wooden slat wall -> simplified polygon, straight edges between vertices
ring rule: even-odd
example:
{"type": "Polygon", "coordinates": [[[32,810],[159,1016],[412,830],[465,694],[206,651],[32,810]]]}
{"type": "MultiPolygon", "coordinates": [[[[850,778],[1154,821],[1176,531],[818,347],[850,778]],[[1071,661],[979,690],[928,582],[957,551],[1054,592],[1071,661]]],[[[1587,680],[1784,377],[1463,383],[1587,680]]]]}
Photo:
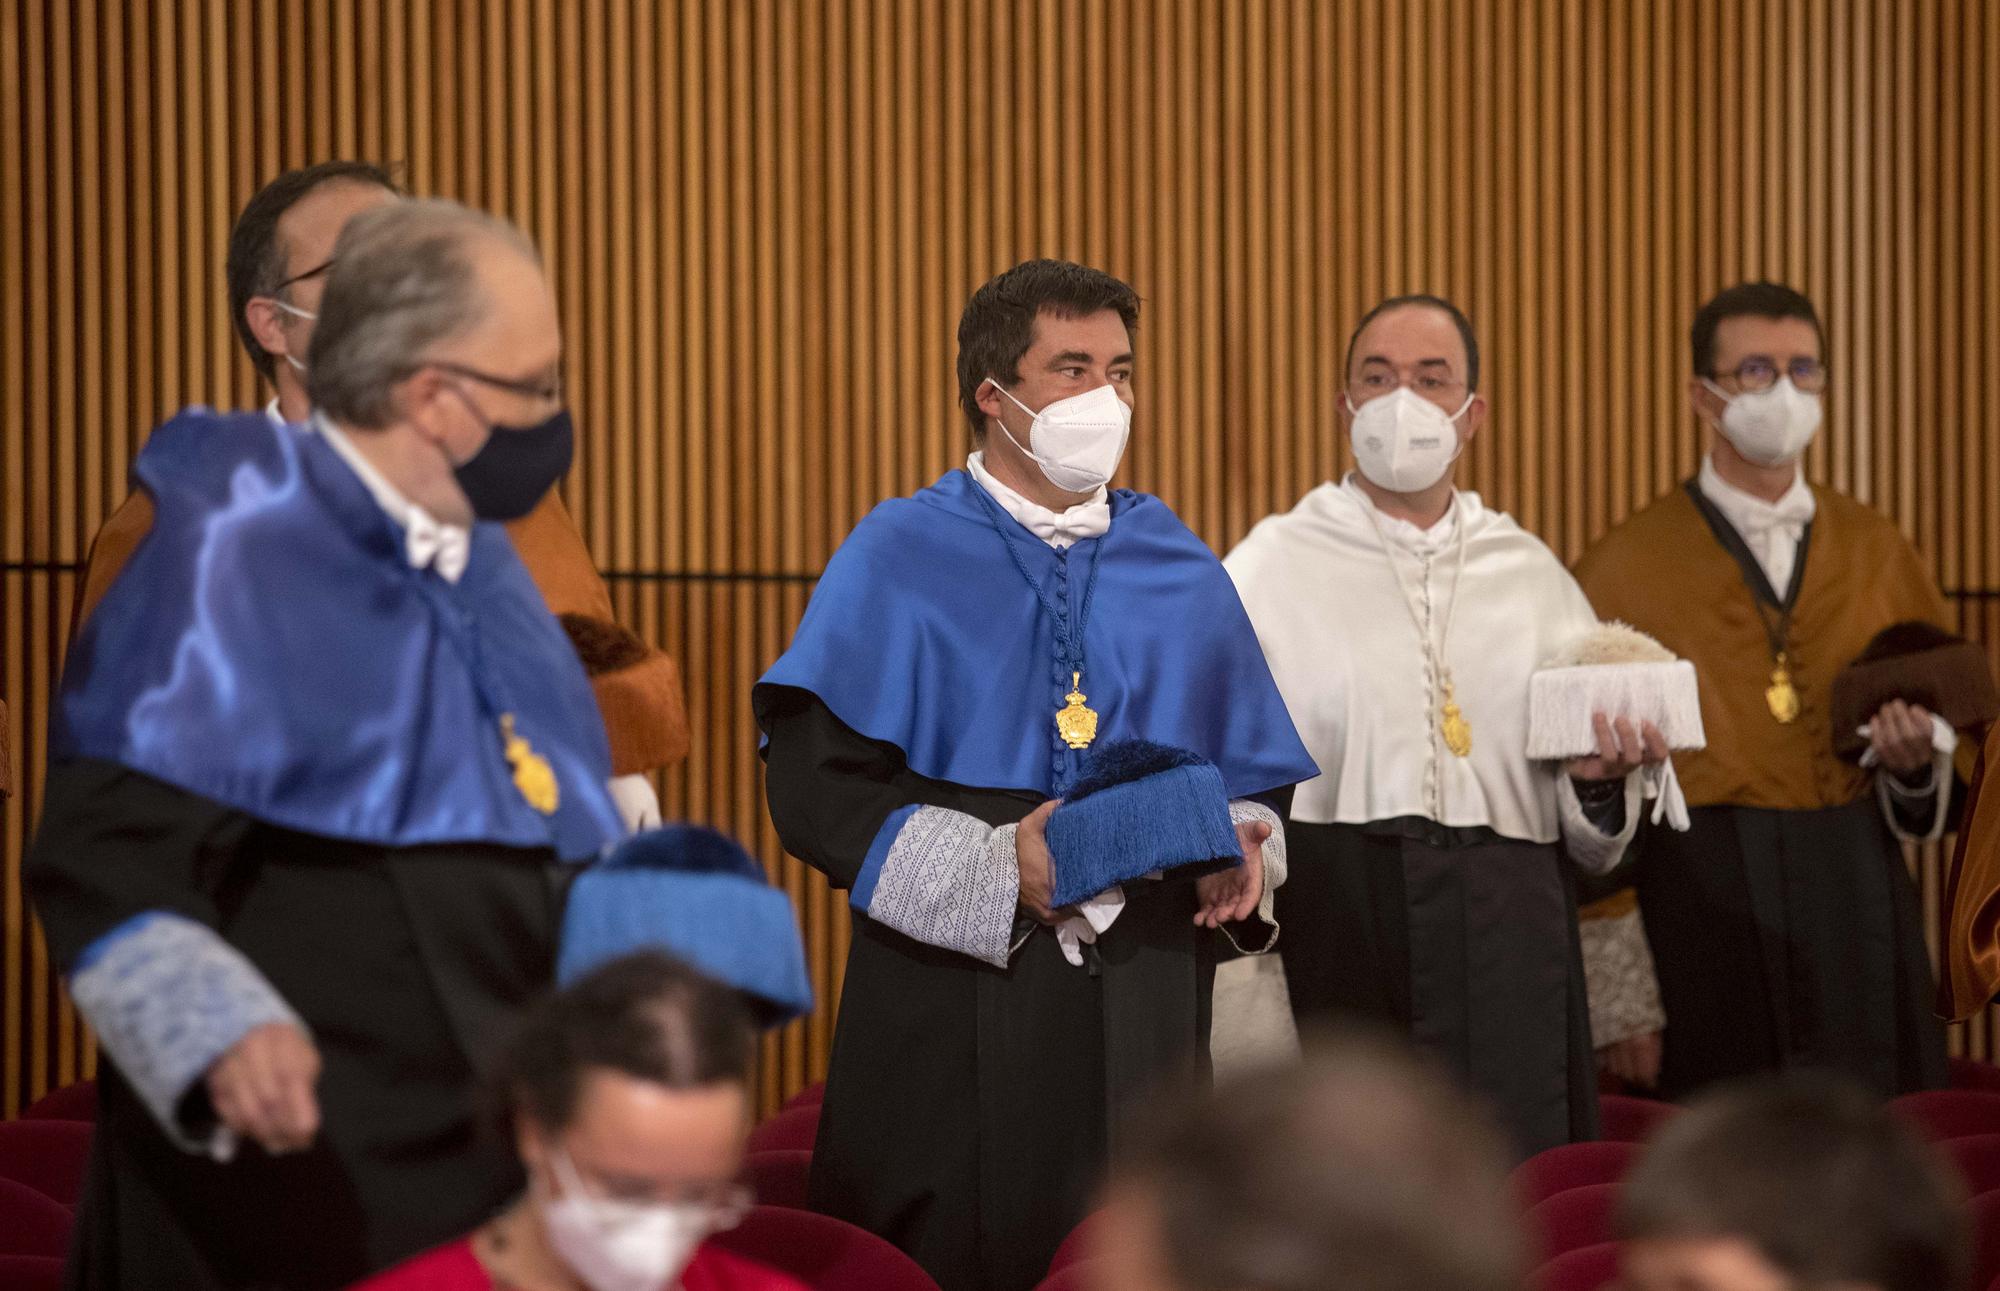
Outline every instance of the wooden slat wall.
{"type": "MultiPolygon", "coordinates": [[[[1344,464],[1331,407],[1350,320],[1384,293],[1428,288],[1462,301],[1482,332],[1493,415],[1465,477],[1566,555],[1694,468],[1701,433],[1683,407],[1690,312],[1724,282],[1771,274],[1809,290],[1829,316],[1837,386],[1810,473],[1879,505],[1920,545],[1982,639],[2000,642],[2000,461],[1991,402],[1999,387],[2000,11],[1980,0],[497,0],[0,0],[0,561],[4,561],[4,687],[22,793],[5,811],[3,1112],[90,1067],[87,1042],[59,998],[19,891],[18,863],[41,787],[44,728],[77,567],[149,425],[189,401],[247,406],[260,397],[224,319],[221,260],[233,210],[278,169],[337,155],[401,162],[410,186],[504,211],[534,234],[558,278],[584,447],[569,495],[629,621],[684,662],[697,740],[693,759],[664,780],[668,811],[721,824],[755,844],[800,904],[825,1009],[775,1042],[763,1071],[767,1102],[823,1070],[845,936],[838,899],[779,853],[762,811],[747,688],[784,644],[827,553],[872,502],[931,481],[965,451],[950,378],[956,313],[979,280],[1031,253],[1079,257],[1129,277],[1145,296],[1139,428],[1125,480],[1162,494],[1219,550],[1344,464]]],[[[1939,862],[1919,863],[1934,918],[1939,862]]],[[[1991,1028],[1977,1025],[1963,1042],[1991,1053],[1991,1028]]]]}

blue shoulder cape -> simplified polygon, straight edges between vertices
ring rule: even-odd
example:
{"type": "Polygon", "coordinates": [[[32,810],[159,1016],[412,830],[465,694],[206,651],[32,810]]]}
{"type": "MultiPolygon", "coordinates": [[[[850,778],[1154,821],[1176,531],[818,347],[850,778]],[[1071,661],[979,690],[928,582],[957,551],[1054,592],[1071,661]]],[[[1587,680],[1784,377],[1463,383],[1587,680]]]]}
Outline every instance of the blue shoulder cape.
{"type": "Polygon", "coordinates": [[[594,856],[623,833],[605,784],[611,771],[607,741],[584,669],[498,524],[475,525],[467,569],[457,586],[406,564],[400,531],[323,437],[300,427],[275,427],[262,412],[227,416],[194,408],[157,430],[133,468],[156,507],[151,530],[85,626],[64,675],[52,742],[55,757],[110,760],[279,827],[385,847],[474,842],[554,850],[566,860],[594,856]],[[516,787],[499,730],[501,714],[556,773],[559,805],[551,816],[533,810],[516,787]]]}
{"type": "Polygon", "coordinates": [[[1083,690],[1100,717],[1096,746],[1137,738],[1184,749],[1215,764],[1232,799],[1290,786],[1318,774],[1289,717],[1232,583],[1214,554],[1157,498],[1122,490],[1112,493],[1110,532],[1059,554],[997,508],[988,512],[970,475],[959,469],[910,498],[886,501],[864,518],[830,560],[788,650],[761,679],[752,697],[765,733],[775,686],[807,690],[856,733],[898,747],[913,770],[931,779],[1056,797],[1084,771],[1089,754],[1068,749],[1056,734],[1055,716],[1071,686],[1055,625],[1008,553],[994,515],[1023,560],[1070,621],[1081,615],[1094,549],[1101,542],[1095,598],[1086,624],[1083,690]]]}

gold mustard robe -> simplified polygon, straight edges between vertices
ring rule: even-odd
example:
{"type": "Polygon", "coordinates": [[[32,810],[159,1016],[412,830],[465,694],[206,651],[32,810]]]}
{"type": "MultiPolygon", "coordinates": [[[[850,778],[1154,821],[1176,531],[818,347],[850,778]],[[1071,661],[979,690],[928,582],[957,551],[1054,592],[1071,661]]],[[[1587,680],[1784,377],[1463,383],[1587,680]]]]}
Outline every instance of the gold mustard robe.
{"type": "MultiPolygon", "coordinates": [[[[564,620],[574,641],[585,638],[599,645],[580,649],[609,738],[615,775],[642,773],[677,763],[687,755],[689,740],[679,669],[668,655],[641,643],[616,624],[610,595],[558,493],[551,491],[527,516],[506,526],[514,547],[552,612],[564,620]]],[[[142,490],[135,490],[109,519],[93,541],[72,621],[72,641],[149,530],[154,516],[153,502],[142,490]]]]}
{"type": "Polygon", "coordinates": [[[1991,778],[2000,775],[2000,722],[1989,731],[1964,808],[1947,901],[1950,919],[1944,950],[1939,1012],[1953,1021],[1967,1020],[1985,1008],[2000,988],[2000,783],[1991,778]]]}
{"type": "Polygon", "coordinates": [[[1775,665],[1763,622],[1741,570],[1684,487],[1677,488],[1619,526],[1588,551],[1575,572],[1601,619],[1630,622],[1697,667],[1707,747],[1674,757],[1696,823],[1689,835],[1645,830],[1634,850],[1640,903],[1652,943],[1667,1019],[1665,1089],[1675,1095],[1724,1077],[1789,1065],[1834,1065],[1887,1093],[1933,1084],[1943,1069],[1942,1035],[1929,1016],[1930,977],[1913,883],[1876,799],[1872,773],[1834,754],[1829,699],[1833,678],[1884,628],[1909,619],[1951,626],[1944,600],[1918,554],[1890,522],[1853,498],[1815,488],[1816,512],[1802,556],[1804,571],[1787,641],[1788,662],[1801,705],[1795,723],[1777,723],[1765,699],[1775,665]]]}

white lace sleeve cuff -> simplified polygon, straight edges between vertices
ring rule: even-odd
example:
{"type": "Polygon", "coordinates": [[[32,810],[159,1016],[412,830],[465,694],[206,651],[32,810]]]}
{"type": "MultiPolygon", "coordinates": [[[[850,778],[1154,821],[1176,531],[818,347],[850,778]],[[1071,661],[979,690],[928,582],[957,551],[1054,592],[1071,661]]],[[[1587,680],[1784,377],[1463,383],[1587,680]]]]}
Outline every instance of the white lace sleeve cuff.
{"type": "Polygon", "coordinates": [[[1260,944],[1248,948],[1231,928],[1226,925],[1221,930],[1238,952],[1245,954],[1263,954],[1275,948],[1281,930],[1274,912],[1275,891],[1284,884],[1288,875],[1288,860],[1284,826],[1276,812],[1263,804],[1248,799],[1237,799],[1230,802],[1232,824],[1263,822],[1272,832],[1263,845],[1264,881],[1255,919],[1266,930],[1260,944]]]}
{"type": "Polygon", "coordinates": [[[234,1140],[223,1127],[208,1127],[196,1136],[178,1118],[179,1103],[220,1057],[253,1028],[277,1021],[304,1025],[253,963],[208,927],[184,916],[154,910],[128,920],[87,947],[69,981],[71,996],[103,1048],[169,1138],[185,1150],[226,1158],[234,1140]]]}
{"type": "Polygon", "coordinates": [[[968,814],[939,807],[914,805],[894,811],[879,831],[853,887],[850,902],[870,918],[923,943],[963,954],[1005,968],[1015,944],[1013,934],[1020,884],[1013,824],[997,829],[968,814]]]}
{"type": "Polygon", "coordinates": [[[1639,910],[1632,909],[1618,915],[1581,920],[1580,929],[1593,1047],[1599,1049],[1634,1037],[1662,1030],[1666,1023],[1653,963],[1639,910]]]}

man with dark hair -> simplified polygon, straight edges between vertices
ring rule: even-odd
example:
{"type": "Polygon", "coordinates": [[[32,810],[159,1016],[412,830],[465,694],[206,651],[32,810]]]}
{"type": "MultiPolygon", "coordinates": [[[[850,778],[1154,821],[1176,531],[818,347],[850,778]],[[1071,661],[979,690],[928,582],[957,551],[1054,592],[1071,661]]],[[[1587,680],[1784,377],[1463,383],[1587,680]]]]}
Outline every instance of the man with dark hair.
{"type": "MultiPolygon", "coordinates": [[[[402,196],[389,173],[371,163],[338,159],[282,174],[263,187],[244,207],[232,231],[226,261],[231,322],[257,372],[275,391],[265,413],[277,423],[303,422],[311,410],[307,360],[337,239],[350,219],[402,196]]],[[[611,597],[559,496],[553,488],[525,515],[508,524],[509,535],[553,613],[559,615],[588,671],[611,741],[617,778],[612,789],[629,824],[658,824],[660,809],[647,773],[684,757],[688,739],[680,681],[674,661],[616,624],[611,597]]],[[[106,523],[92,543],[72,622],[72,641],[151,527],[154,506],[143,490],[135,490],[106,523]]]]}
{"type": "Polygon", "coordinates": [[[311,350],[314,417],[304,426],[195,408],[159,427],[134,466],[158,519],[77,641],[59,699],[45,811],[24,872],[53,955],[103,1051],[99,1120],[70,1279],[74,1287],[338,1287],[472,1226],[515,1191],[520,1175],[507,1150],[475,1134],[475,1080],[516,1009],[550,980],[562,863],[591,860],[624,832],[607,788],[609,753],[584,671],[497,522],[532,509],[571,460],[556,307],[532,246],[511,225],[448,202],[393,202],[354,218],[342,233],[311,350]]]}
{"type": "Polygon", "coordinates": [[[1943,1030],[1932,1015],[1933,986],[1915,889],[1897,838],[1938,838],[1951,800],[1953,735],[1949,725],[1901,697],[1835,730],[1834,680],[1887,627],[1916,622],[1947,628],[1950,615],[1925,563],[1894,524],[1857,500],[1807,483],[1801,462],[1820,425],[1830,380],[1819,316],[1801,293],[1758,281],[1728,288],[1699,309],[1692,328],[1691,410],[1711,431],[1699,473],[1602,537],[1577,565],[1578,578],[1600,613],[1649,633],[1699,671],[1706,747],[1675,759],[1693,822],[1687,833],[1647,830],[1633,849],[1636,905],[1650,944],[1666,1020],[1657,1083],[1676,1098],[1723,1077],[1802,1066],[1837,1069],[1881,1095],[1941,1085],[1946,1077],[1943,1030]]]}
{"type": "Polygon", "coordinates": [[[1106,1205],[1091,1228],[1098,1291],[1517,1291],[1523,1285],[1521,1222],[1506,1181],[1504,1143],[1493,1125],[1436,1069],[1401,1045],[1356,1033],[1308,1039],[1304,1063],[1269,1068],[1201,1092],[1157,1102],[1115,1165],[1106,1205]]]}
{"type": "Polygon", "coordinates": [[[975,293],[959,325],[961,398],[979,446],[964,466],[910,498],[885,501],[860,523],[828,564],[790,649],[756,685],[752,703],[766,739],[769,809],[785,848],[850,892],[856,913],[811,1187],[814,1206],[890,1237],[952,1291],[1022,1291],[1039,1281],[1058,1242],[1085,1213],[1131,1097],[1168,1071],[1205,1066],[1210,983],[1221,936],[1259,950],[1271,944],[1270,894],[1284,878],[1281,795],[1311,772],[1227,578],[1211,553],[1157,498],[1107,487],[1122,458],[1132,416],[1136,296],[1123,282],[1083,266],[1038,259],[1003,273],[975,293]],[[1208,873],[1190,878],[1158,817],[1196,800],[1206,804],[1208,873]],[[1172,767],[1097,794],[1089,782],[1161,752],[1172,767]],[[1062,798],[1101,829],[1097,848],[1070,846],[1062,798]],[[1127,856],[1158,857],[1110,882],[1091,881],[1091,866],[1127,856]],[[1163,802],[1146,794],[1166,782],[1208,788],[1163,802]]]}
{"type": "Polygon", "coordinates": [[[1435,296],[1398,297],[1370,311],[1351,337],[1341,408],[1359,469],[1312,491],[1291,512],[1263,520],[1226,559],[1277,681],[1323,776],[1298,788],[1289,819],[1296,866],[1279,900],[1284,975],[1298,1022],[1357,1012],[1394,1024],[1448,1060],[1462,1078],[1494,1101],[1522,1154],[1596,1134],[1595,1077],[1574,911],[1572,863],[1593,874],[1615,866],[1638,820],[1639,767],[1665,759],[1661,733],[1618,712],[1580,715],[1597,739],[1597,754],[1562,764],[1527,757],[1530,676],[1598,623],[1576,582],[1540,541],[1454,484],[1455,462],[1486,419],[1464,315],[1435,296]]]}
{"type": "Polygon", "coordinates": [[[1935,1150],[1875,1099],[1843,1082],[1796,1077],[1715,1093],[1665,1127],[1623,1185],[1616,1224],[1622,1247],[1623,1285],[1629,1291],[1943,1291],[1966,1286],[1971,1254],[1962,1187],[1935,1150]]]}

